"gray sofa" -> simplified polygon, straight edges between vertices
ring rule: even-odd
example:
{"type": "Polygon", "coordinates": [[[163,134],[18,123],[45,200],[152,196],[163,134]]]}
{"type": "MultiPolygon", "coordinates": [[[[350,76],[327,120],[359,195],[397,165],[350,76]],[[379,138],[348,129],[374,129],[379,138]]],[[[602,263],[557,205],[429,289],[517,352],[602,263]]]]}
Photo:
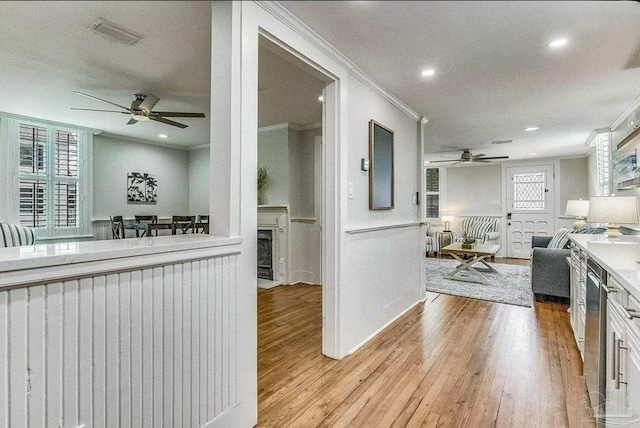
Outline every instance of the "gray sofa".
{"type": "Polygon", "coordinates": [[[547,247],[553,236],[532,236],[531,276],[532,290],[537,301],[542,301],[544,296],[552,296],[566,298],[570,298],[570,267],[567,261],[567,257],[570,257],[570,250],[566,248],[560,249],[551,249],[547,247]]]}

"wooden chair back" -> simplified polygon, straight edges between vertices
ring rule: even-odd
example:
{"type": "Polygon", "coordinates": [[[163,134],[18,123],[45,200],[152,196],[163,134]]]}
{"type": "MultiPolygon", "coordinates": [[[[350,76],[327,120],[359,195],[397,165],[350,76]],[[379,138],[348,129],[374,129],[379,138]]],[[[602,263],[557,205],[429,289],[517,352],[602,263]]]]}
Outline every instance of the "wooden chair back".
{"type": "Polygon", "coordinates": [[[172,216],[172,235],[176,235],[178,230],[180,230],[182,234],[195,233],[195,222],[196,216],[172,216]]]}
{"type": "Polygon", "coordinates": [[[112,239],[124,239],[125,237],[123,216],[110,216],[112,235],[112,239]]]}
{"type": "Polygon", "coordinates": [[[197,216],[196,225],[196,233],[207,234],[209,233],[209,220],[210,216],[208,215],[199,215],[197,216]]]}
{"type": "Polygon", "coordinates": [[[153,223],[153,224],[157,223],[157,215],[135,215],[135,221],[138,223],[142,222],[153,223]]]}

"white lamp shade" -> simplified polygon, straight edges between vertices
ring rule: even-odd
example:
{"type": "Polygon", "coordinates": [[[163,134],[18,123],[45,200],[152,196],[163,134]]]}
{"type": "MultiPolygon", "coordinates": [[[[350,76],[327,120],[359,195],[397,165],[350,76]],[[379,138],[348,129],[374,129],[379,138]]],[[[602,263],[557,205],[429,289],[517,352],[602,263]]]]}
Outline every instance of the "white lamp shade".
{"type": "Polygon", "coordinates": [[[587,218],[589,222],[598,223],[627,224],[636,224],[640,221],[638,211],[638,206],[637,197],[633,196],[626,196],[622,197],[591,197],[587,218]]]}
{"type": "Polygon", "coordinates": [[[450,222],[454,220],[454,217],[449,215],[445,215],[441,216],[441,221],[446,222],[450,222]]]}
{"type": "Polygon", "coordinates": [[[567,216],[580,217],[587,217],[589,210],[590,200],[568,200],[567,203],[565,215],[567,216]]]}

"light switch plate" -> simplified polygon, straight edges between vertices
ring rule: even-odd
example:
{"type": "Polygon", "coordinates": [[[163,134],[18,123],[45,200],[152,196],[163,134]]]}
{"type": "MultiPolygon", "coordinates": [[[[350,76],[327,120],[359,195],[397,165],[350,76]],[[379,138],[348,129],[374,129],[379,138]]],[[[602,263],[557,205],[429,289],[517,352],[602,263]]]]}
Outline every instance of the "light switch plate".
{"type": "Polygon", "coordinates": [[[361,170],[364,171],[369,171],[370,162],[369,159],[365,158],[361,158],[361,170]]]}
{"type": "Polygon", "coordinates": [[[349,199],[353,199],[354,197],[353,184],[352,182],[348,182],[348,197],[349,199]]]}

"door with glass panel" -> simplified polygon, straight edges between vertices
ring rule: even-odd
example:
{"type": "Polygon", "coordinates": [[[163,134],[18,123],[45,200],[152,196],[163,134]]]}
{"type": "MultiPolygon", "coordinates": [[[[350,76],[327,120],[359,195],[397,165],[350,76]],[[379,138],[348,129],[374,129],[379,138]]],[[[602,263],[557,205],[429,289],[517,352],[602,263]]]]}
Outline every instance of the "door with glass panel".
{"type": "Polygon", "coordinates": [[[554,234],[554,217],[555,213],[554,200],[554,168],[552,164],[521,167],[510,167],[506,169],[507,189],[507,218],[506,249],[507,257],[520,258],[530,258],[532,237],[534,234],[549,235],[554,234]]]}

